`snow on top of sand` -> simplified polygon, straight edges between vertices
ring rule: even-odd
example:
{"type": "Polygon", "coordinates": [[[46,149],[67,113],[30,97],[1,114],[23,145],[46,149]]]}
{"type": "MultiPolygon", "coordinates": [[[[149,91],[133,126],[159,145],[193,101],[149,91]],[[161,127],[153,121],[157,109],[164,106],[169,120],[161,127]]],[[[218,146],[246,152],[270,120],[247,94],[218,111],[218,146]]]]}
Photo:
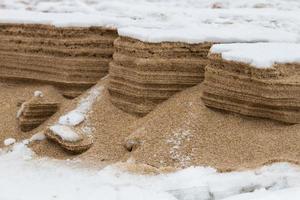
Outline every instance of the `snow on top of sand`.
{"type": "MultiPolygon", "coordinates": [[[[83,122],[86,118],[87,113],[89,112],[92,106],[101,94],[104,88],[103,86],[97,86],[97,85],[93,87],[87,92],[87,96],[83,97],[79,102],[76,108],[72,110],[66,114],[60,117],[57,123],[50,127],[50,129],[54,134],[59,136],[65,141],[73,142],[77,142],[81,140],[83,138],[73,130],[73,128],[83,122]]],[[[82,129],[84,133],[90,133],[91,128],[89,127],[83,126],[82,129]]]]}
{"type": "Polygon", "coordinates": [[[59,120],[59,124],[63,125],[74,126],[75,126],[81,123],[85,120],[85,116],[91,108],[97,98],[102,92],[104,88],[103,86],[96,87],[96,86],[87,92],[87,97],[81,99],[77,107],[76,108],[65,115],[60,117],[59,120]]]}
{"type": "Polygon", "coordinates": [[[35,141],[41,141],[45,139],[46,139],[46,137],[44,133],[43,132],[39,132],[35,134],[29,139],[30,142],[35,141]]]}
{"type": "Polygon", "coordinates": [[[142,41],[156,43],[165,41],[172,42],[177,42],[177,41],[189,43],[214,42],[221,42],[225,43],[236,42],[273,42],[271,41],[290,42],[296,41],[300,38],[298,34],[292,33],[286,31],[276,30],[270,28],[248,25],[226,24],[228,25],[212,25],[202,24],[200,25],[196,25],[193,27],[188,27],[191,29],[179,28],[162,29],[158,28],[147,28],[127,27],[118,29],[119,35],[126,36],[138,39],[142,41]]]}
{"type": "Polygon", "coordinates": [[[235,44],[221,44],[213,45],[210,51],[212,53],[217,53],[221,54],[222,58],[226,60],[246,63],[258,68],[268,68],[272,67],[276,63],[300,63],[300,54],[295,53],[300,51],[300,44],[280,43],[237,43],[235,44]]]}
{"type": "Polygon", "coordinates": [[[294,1],[282,1],[278,0],[268,1],[258,0],[252,3],[248,1],[240,0],[236,3],[226,0],[222,0],[217,2],[208,0],[167,1],[139,0],[141,1],[127,0],[107,0],[99,1],[81,0],[73,1],[65,0],[53,1],[49,2],[41,0],[29,1],[16,2],[16,6],[10,5],[10,0],[2,3],[4,9],[0,10],[0,22],[19,23],[32,23],[51,24],[57,26],[105,26],[118,28],[120,35],[131,36],[141,40],[150,42],[175,41],[194,43],[205,41],[224,42],[255,42],[259,41],[286,42],[300,42],[299,35],[300,18],[299,14],[300,2],[294,1]],[[216,4],[224,9],[212,9],[216,4]]]}
{"type": "Polygon", "coordinates": [[[17,143],[10,149],[0,151],[0,186],[1,190],[0,195],[0,200],[36,200],[41,199],[48,200],[52,199],[61,200],[79,200],[83,199],[96,200],[100,198],[107,200],[154,200],[202,200],[213,199],[218,200],[226,198],[229,200],[255,200],[259,199],[270,200],[287,199],[298,200],[299,189],[300,185],[300,168],[286,163],[280,163],[254,170],[238,172],[224,173],[218,173],[213,168],[195,167],[188,168],[174,173],[151,176],[134,175],[118,169],[113,166],[109,166],[101,170],[84,168],[80,165],[80,161],[71,160],[67,161],[61,161],[44,158],[37,158],[31,150],[23,143],[17,143]]]}
{"type": "Polygon", "coordinates": [[[16,139],[12,138],[8,138],[4,140],[4,145],[7,146],[14,144],[16,141],[16,139]]]}
{"type": "Polygon", "coordinates": [[[42,91],[35,91],[34,93],[34,97],[43,97],[44,95],[42,91]]]}
{"type": "Polygon", "coordinates": [[[81,140],[82,139],[77,133],[73,131],[70,127],[62,125],[54,125],[50,127],[50,129],[53,133],[53,134],[58,136],[64,140],[65,141],[76,142],[81,140]]]}
{"type": "Polygon", "coordinates": [[[186,1],[178,0],[165,0],[161,1],[157,0],[138,0],[140,1],[132,0],[75,0],[77,1],[71,0],[0,0],[0,8],[10,9],[25,10],[30,10],[42,12],[69,13],[74,12],[86,12],[99,11],[104,8],[105,8],[107,4],[115,6],[121,3],[130,5],[127,7],[139,6],[143,5],[146,7],[150,7],[154,5],[157,7],[164,7],[162,8],[171,7],[198,8],[220,8],[224,9],[233,8],[271,8],[285,10],[294,10],[300,8],[300,2],[297,0],[237,0],[234,1],[230,0],[184,0],[186,1]]]}

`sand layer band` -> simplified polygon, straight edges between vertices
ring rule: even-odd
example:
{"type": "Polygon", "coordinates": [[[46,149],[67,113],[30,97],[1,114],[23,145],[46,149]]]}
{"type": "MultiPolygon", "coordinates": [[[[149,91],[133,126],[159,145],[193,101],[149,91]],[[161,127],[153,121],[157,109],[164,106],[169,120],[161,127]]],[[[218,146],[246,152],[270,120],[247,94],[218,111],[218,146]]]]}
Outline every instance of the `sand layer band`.
{"type": "Polygon", "coordinates": [[[220,55],[213,54],[210,55],[211,63],[206,68],[204,86],[203,100],[206,106],[238,113],[249,116],[259,117],[272,119],[288,123],[300,123],[300,63],[276,64],[271,68],[255,68],[249,65],[241,63],[223,60],[220,55]]]}
{"type": "Polygon", "coordinates": [[[211,45],[210,43],[191,44],[170,42],[156,43],[148,43],[126,37],[120,37],[114,41],[115,50],[109,71],[110,77],[109,88],[112,103],[126,112],[133,113],[139,115],[145,115],[154,109],[161,102],[171,97],[175,93],[202,82],[204,75],[204,69],[208,62],[207,55],[211,45]]]}
{"type": "Polygon", "coordinates": [[[59,88],[66,97],[75,97],[93,85],[101,78],[108,74],[108,65],[111,60],[114,51],[113,42],[117,36],[117,32],[113,29],[100,27],[78,28],[58,28],[53,26],[43,25],[4,24],[0,24],[0,80],[21,81],[34,81],[52,84],[59,88]]]}

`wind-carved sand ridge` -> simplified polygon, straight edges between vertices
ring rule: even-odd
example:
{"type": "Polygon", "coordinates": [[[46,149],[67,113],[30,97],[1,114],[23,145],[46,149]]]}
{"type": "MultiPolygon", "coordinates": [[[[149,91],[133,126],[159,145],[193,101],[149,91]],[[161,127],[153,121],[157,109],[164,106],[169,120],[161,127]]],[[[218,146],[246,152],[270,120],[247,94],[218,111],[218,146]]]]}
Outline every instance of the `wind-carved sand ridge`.
{"type": "Polygon", "coordinates": [[[110,63],[110,82],[108,88],[110,92],[112,103],[121,109],[127,112],[143,116],[151,111],[160,103],[169,98],[174,94],[187,88],[195,85],[203,81],[204,75],[204,69],[208,62],[207,55],[212,43],[191,44],[175,42],[149,43],[126,37],[120,37],[114,41],[115,51],[113,58],[113,62],[110,63]]]}
{"type": "Polygon", "coordinates": [[[114,29],[98,27],[78,28],[60,28],[48,25],[0,24],[0,79],[14,81],[35,81],[52,84],[62,91],[62,95],[73,98],[77,96],[93,85],[97,83],[97,81],[108,73],[108,63],[111,61],[113,52],[113,40],[117,37],[117,33],[114,29]]]}
{"type": "Polygon", "coordinates": [[[211,53],[209,56],[211,62],[206,68],[204,86],[204,90],[202,99],[206,106],[219,109],[233,112],[249,116],[267,118],[293,124],[300,123],[300,62],[282,63],[276,63],[269,67],[258,68],[244,62],[239,62],[222,59],[222,54],[211,53]]]}

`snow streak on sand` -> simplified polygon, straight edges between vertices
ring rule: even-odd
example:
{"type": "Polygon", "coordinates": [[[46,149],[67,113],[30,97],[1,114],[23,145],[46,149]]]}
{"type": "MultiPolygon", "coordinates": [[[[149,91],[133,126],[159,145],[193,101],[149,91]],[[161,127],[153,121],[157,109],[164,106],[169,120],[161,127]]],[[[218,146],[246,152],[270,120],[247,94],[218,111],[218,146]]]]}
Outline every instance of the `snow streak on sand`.
{"type": "MultiPolygon", "coordinates": [[[[59,136],[62,140],[70,142],[75,142],[79,141],[83,139],[73,128],[78,125],[82,123],[86,120],[87,114],[90,110],[93,104],[94,104],[98,97],[100,97],[102,92],[105,88],[102,86],[97,86],[97,85],[93,87],[87,92],[86,96],[81,99],[79,103],[75,109],[60,117],[57,123],[50,127],[50,129],[55,135],[59,136]]],[[[91,127],[88,126],[88,122],[86,122],[84,127],[82,127],[82,131],[87,134],[91,134],[91,127]]]]}
{"type": "Polygon", "coordinates": [[[81,99],[81,100],[76,108],[65,115],[60,117],[59,120],[59,124],[63,125],[74,126],[75,126],[81,123],[85,120],[86,116],[86,115],[90,110],[92,106],[98,97],[102,92],[104,88],[103,86],[94,86],[94,87],[90,89],[87,93],[87,97],[81,99]]]}
{"type": "Polygon", "coordinates": [[[102,199],[109,200],[154,200],[214,200],[220,199],[233,200],[253,200],[262,199],[266,200],[289,199],[298,200],[300,189],[300,169],[285,163],[277,164],[252,171],[237,172],[221,174],[210,168],[189,168],[175,173],[152,176],[133,175],[119,170],[113,166],[110,166],[100,170],[84,168],[80,167],[80,161],[71,160],[67,161],[60,161],[43,158],[36,158],[33,152],[24,143],[15,144],[10,150],[0,150],[0,186],[1,190],[0,195],[0,200],[50,200],[54,199],[59,200],[83,200],[81,199],[96,200],[102,199]]]}

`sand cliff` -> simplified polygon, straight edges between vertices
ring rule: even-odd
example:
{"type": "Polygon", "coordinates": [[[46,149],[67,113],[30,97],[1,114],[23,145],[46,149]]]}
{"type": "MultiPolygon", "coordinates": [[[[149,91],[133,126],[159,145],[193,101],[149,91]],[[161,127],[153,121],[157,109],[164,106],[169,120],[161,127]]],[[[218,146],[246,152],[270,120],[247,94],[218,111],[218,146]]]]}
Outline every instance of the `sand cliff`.
{"type": "Polygon", "coordinates": [[[127,112],[139,115],[145,115],[155,108],[156,106],[176,93],[201,82],[204,77],[204,68],[208,62],[207,56],[211,43],[190,44],[169,42],[157,43],[147,43],[137,40],[125,37],[120,37],[114,41],[115,51],[113,60],[110,64],[110,82],[108,88],[110,92],[113,104],[127,112]]]}
{"type": "Polygon", "coordinates": [[[111,61],[113,52],[113,40],[117,37],[117,33],[115,29],[97,27],[83,28],[59,28],[47,25],[34,25],[12,24],[0,24],[0,79],[14,81],[36,81],[44,83],[48,83],[57,86],[66,97],[76,97],[88,88],[95,84],[102,77],[108,73],[108,63],[111,61]]]}
{"type": "Polygon", "coordinates": [[[212,54],[209,56],[211,63],[206,68],[204,86],[204,91],[202,99],[206,106],[210,107],[234,112],[249,116],[259,117],[272,119],[288,123],[300,123],[300,85],[299,81],[300,75],[300,63],[275,64],[272,68],[256,68],[244,63],[229,61],[222,59],[220,55],[216,54],[212,54]]]}

